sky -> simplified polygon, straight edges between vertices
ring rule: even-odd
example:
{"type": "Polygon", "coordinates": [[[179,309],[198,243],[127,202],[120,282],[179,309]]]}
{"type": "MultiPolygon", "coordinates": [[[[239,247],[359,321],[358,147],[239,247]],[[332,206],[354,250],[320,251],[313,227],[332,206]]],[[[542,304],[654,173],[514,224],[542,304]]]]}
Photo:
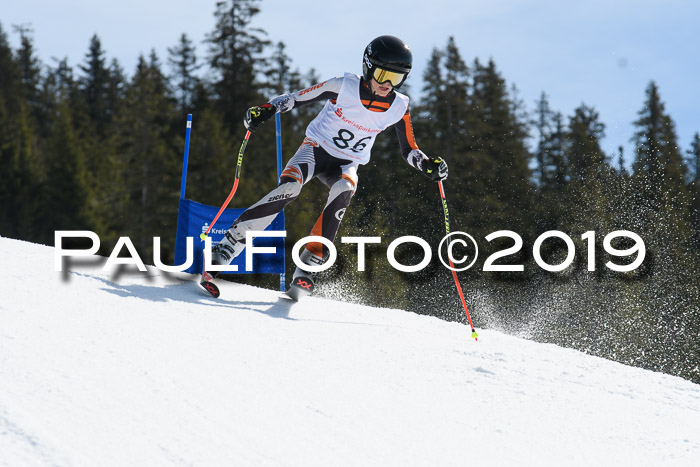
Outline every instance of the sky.
{"type": "MultiPolygon", "coordinates": [[[[658,84],[666,110],[675,121],[681,149],[685,154],[695,133],[700,131],[700,62],[696,55],[700,45],[700,2],[693,0],[489,0],[376,2],[364,0],[320,3],[316,0],[262,0],[252,26],[266,30],[269,41],[284,42],[296,68],[304,74],[313,67],[322,80],[348,72],[361,73],[361,58],[365,45],[378,35],[389,34],[402,38],[414,53],[414,70],[409,80],[414,98],[420,99],[424,71],[433,48],[443,49],[452,35],[466,63],[493,59],[509,85],[515,85],[527,110],[533,111],[542,91],[548,95],[551,108],[568,118],[581,103],[594,107],[607,128],[602,147],[617,160],[618,146],[624,146],[627,165],[632,158],[633,123],[644,104],[645,90],[652,79],[658,84]]],[[[163,63],[167,63],[167,48],[175,46],[182,32],[195,42],[199,59],[205,60],[207,49],[204,39],[213,29],[216,0],[122,0],[118,2],[25,0],[5,3],[0,14],[0,22],[15,48],[20,40],[11,25],[31,25],[37,54],[45,65],[56,65],[52,58],[66,58],[74,69],[83,62],[93,33],[99,36],[108,59],[117,58],[128,74],[133,74],[139,55],[155,50],[163,63]]]]}

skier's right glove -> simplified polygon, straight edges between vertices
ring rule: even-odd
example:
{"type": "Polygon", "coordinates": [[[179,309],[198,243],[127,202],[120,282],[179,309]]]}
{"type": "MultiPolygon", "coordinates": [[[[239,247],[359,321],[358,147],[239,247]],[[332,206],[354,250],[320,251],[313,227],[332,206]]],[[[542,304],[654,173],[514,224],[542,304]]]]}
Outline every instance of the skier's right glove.
{"type": "Polygon", "coordinates": [[[256,128],[264,122],[271,118],[277,111],[275,107],[269,103],[267,103],[260,106],[252,107],[247,110],[244,120],[245,127],[250,131],[255,131],[256,128]]]}
{"type": "Polygon", "coordinates": [[[437,181],[442,181],[446,179],[448,175],[448,167],[446,162],[442,158],[438,157],[439,158],[427,159],[423,160],[421,165],[421,169],[424,175],[425,175],[432,180],[437,181]]]}

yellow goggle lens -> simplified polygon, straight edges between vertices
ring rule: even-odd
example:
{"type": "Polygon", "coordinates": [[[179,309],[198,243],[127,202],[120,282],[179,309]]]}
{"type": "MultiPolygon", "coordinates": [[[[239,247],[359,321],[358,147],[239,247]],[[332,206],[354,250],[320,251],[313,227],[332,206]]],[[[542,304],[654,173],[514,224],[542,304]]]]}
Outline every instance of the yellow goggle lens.
{"type": "Polygon", "coordinates": [[[382,84],[388,81],[394,86],[398,86],[402,83],[405,78],[406,74],[392,71],[381,68],[375,68],[373,75],[373,78],[378,82],[376,83],[382,84]]]}

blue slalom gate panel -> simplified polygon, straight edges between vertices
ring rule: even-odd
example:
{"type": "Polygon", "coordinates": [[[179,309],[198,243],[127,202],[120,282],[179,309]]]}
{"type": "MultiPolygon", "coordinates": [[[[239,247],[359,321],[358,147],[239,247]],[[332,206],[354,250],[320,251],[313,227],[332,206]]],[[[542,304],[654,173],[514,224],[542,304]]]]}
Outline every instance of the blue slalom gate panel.
{"type": "MultiPolygon", "coordinates": [[[[195,273],[201,273],[203,266],[203,250],[206,243],[199,238],[209,227],[209,223],[214,219],[220,208],[199,203],[185,198],[190,139],[192,124],[192,115],[188,113],[187,120],[185,150],[182,173],[174,261],[176,266],[183,265],[187,260],[187,241],[188,237],[192,238],[193,246],[192,250],[193,258],[193,264],[184,272],[195,273]]],[[[239,267],[237,273],[272,273],[280,275],[280,290],[285,291],[285,238],[279,237],[261,237],[255,239],[253,243],[254,247],[275,247],[275,253],[253,254],[253,260],[252,271],[246,271],[245,251],[231,263],[239,267]]],[[[245,209],[225,209],[209,234],[212,246],[216,245],[222,238],[234,220],[242,213],[245,209]]],[[[276,133],[278,177],[282,170],[281,131],[280,116],[276,113],[276,133]]],[[[265,231],[285,231],[284,212],[281,212],[265,231]]]]}
{"type": "MultiPolygon", "coordinates": [[[[219,208],[202,204],[188,199],[180,199],[177,233],[175,251],[175,265],[181,265],[185,263],[187,256],[187,237],[193,237],[193,245],[194,261],[192,266],[184,272],[201,273],[203,265],[203,250],[206,243],[199,238],[209,228],[209,224],[218,212],[219,208]]],[[[246,271],[245,251],[231,263],[238,266],[238,273],[270,273],[283,274],[285,269],[284,247],[285,239],[280,237],[261,237],[255,239],[253,243],[254,247],[276,247],[276,254],[262,254],[256,253],[253,257],[252,271],[246,271]]],[[[212,247],[220,241],[231,224],[245,209],[226,209],[221,215],[209,235],[212,247]]],[[[284,231],[284,213],[280,213],[266,231],[284,231]]]]}

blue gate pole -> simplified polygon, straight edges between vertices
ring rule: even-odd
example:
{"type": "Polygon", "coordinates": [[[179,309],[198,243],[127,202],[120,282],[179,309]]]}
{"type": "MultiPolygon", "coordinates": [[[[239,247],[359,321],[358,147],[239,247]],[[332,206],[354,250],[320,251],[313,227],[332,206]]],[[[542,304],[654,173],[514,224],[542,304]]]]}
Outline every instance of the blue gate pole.
{"type": "Polygon", "coordinates": [[[182,171],[181,188],[180,199],[184,199],[185,197],[187,175],[188,159],[189,155],[190,137],[192,125],[192,114],[187,114],[186,134],[185,147],[183,167],[182,171]]]}
{"type": "MultiPolygon", "coordinates": [[[[283,166],[282,154],[281,131],[281,120],[280,113],[275,113],[276,133],[277,161],[278,181],[282,174],[283,166]]],[[[286,286],[285,282],[286,260],[284,253],[282,260],[283,266],[282,272],[280,275],[280,291],[285,292],[286,286]]],[[[283,226],[286,231],[286,226],[283,221],[283,226]]],[[[281,214],[284,216],[284,209],[281,214]]]]}

